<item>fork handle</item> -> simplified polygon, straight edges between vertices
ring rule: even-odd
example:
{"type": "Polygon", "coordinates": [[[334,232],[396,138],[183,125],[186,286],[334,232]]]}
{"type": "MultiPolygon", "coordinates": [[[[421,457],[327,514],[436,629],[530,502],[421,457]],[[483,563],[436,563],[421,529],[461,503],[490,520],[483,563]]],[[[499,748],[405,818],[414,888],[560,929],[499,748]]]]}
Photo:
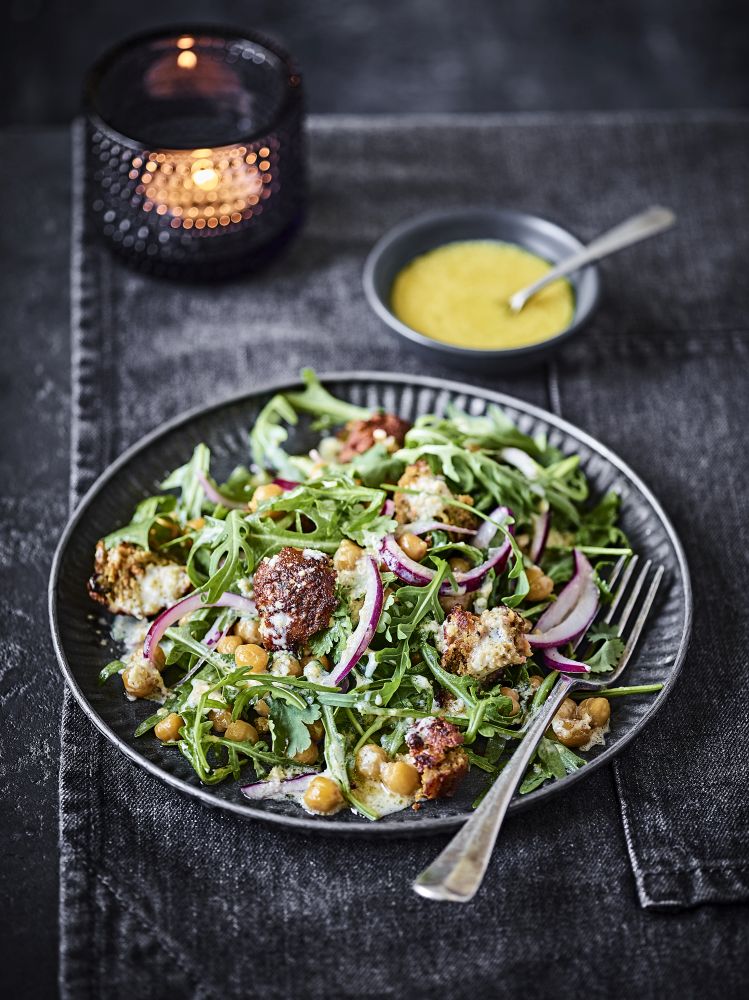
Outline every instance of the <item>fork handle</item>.
{"type": "Polygon", "coordinates": [[[432,864],[421,873],[412,886],[418,894],[431,899],[456,902],[468,902],[479,889],[487,867],[503,820],[510,802],[542,737],[559,707],[575,684],[573,678],[562,675],[544,703],[533,716],[516,750],[475,812],[432,864]]]}

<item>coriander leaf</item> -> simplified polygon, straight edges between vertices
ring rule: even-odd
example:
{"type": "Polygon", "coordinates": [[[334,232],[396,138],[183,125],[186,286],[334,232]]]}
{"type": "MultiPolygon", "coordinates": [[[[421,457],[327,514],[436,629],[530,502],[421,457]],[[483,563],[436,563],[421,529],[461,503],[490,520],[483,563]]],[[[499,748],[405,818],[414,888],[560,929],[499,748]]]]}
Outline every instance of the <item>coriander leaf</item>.
{"type": "Polygon", "coordinates": [[[316,705],[309,705],[304,709],[300,709],[277,698],[273,698],[271,702],[269,720],[273,743],[273,752],[291,757],[309,748],[311,744],[311,739],[307,724],[311,724],[320,718],[320,708],[316,705]]]}
{"type": "Polygon", "coordinates": [[[315,657],[327,655],[334,651],[334,658],[336,662],[353,629],[347,606],[342,602],[334,612],[332,624],[307,640],[311,654],[315,657]]]}
{"type": "Polygon", "coordinates": [[[624,652],[625,646],[624,642],[618,637],[616,627],[602,623],[590,629],[587,638],[592,643],[601,643],[597,650],[585,662],[590,668],[592,672],[604,672],[612,670],[617,666],[624,652]]]}

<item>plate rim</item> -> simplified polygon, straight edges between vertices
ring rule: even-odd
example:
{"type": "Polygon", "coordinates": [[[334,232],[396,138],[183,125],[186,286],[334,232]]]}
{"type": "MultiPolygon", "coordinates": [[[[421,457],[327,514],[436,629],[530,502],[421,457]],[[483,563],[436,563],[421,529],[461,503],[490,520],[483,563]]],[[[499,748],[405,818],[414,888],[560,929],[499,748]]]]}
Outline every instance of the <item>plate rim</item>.
{"type": "MultiPolygon", "coordinates": [[[[304,384],[301,379],[283,378],[267,382],[209,403],[195,406],[158,425],[124,450],[95,480],[81,498],[66,522],[55,549],[48,582],[48,610],[51,634],[58,665],[67,685],[86,716],[107,740],[136,765],[168,785],[212,808],[224,810],[247,819],[254,819],[284,828],[327,835],[408,837],[445,833],[458,829],[472,814],[426,818],[409,823],[382,821],[343,822],[331,819],[322,822],[316,817],[266,812],[248,803],[215,798],[207,787],[193,785],[144,757],[116,734],[88,701],[78,683],[67,660],[58,621],[57,606],[61,565],[70,540],[89,505],[108,482],[141,451],[181,426],[213,412],[266,394],[299,390],[304,384]]],[[[344,372],[324,372],[317,375],[322,384],[342,381],[398,384],[481,397],[500,406],[508,406],[544,421],[581,442],[608,461],[636,486],[660,519],[675,553],[684,589],[684,625],[672,667],[662,689],[656,695],[649,712],[639,719],[615,744],[574,772],[541,787],[526,797],[512,797],[509,813],[518,813],[541,801],[562,793],[615,758],[633,740],[661,709],[681,671],[690,640],[693,618],[693,595],[687,559],[677,532],[657,498],[637,473],[606,445],[575,425],[543,408],[508,394],[468,383],[432,376],[362,370],[344,372]]]]}

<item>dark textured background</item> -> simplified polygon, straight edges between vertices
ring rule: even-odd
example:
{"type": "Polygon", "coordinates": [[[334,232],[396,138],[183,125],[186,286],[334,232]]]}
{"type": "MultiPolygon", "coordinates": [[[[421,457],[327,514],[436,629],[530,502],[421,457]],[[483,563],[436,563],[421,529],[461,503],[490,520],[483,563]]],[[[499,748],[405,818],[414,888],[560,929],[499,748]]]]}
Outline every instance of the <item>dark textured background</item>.
{"type": "Polygon", "coordinates": [[[256,26],[283,39],[302,65],[311,109],[317,112],[471,111],[745,107],[749,102],[749,18],[745,0],[458,0],[121,0],[6,0],[7,19],[0,32],[0,123],[67,122],[77,108],[81,76],[94,54],[135,31],[191,20],[256,26]]]}
{"type": "Polygon", "coordinates": [[[2,513],[0,608],[5,651],[0,668],[0,699],[4,731],[0,776],[6,795],[0,815],[2,925],[0,947],[3,992],[35,998],[54,996],[57,958],[57,812],[58,716],[62,685],[51,658],[45,671],[28,676],[31,653],[48,642],[44,591],[52,545],[67,511],[69,378],[68,299],[69,229],[69,142],[66,130],[41,128],[48,123],[66,123],[77,108],[81,74],[96,53],[124,35],[159,24],[193,18],[261,27],[285,40],[302,64],[310,105],[314,111],[573,110],[587,108],[746,107],[749,102],[747,5],[742,1],[646,0],[559,3],[554,0],[464,0],[460,3],[306,0],[208,3],[132,0],[115,4],[83,0],[12,0],[4,5],[0,45],[0,124],[35,127],[0,133],[1,215],[0,335],[3,347],[0,377],[2,513]]]}

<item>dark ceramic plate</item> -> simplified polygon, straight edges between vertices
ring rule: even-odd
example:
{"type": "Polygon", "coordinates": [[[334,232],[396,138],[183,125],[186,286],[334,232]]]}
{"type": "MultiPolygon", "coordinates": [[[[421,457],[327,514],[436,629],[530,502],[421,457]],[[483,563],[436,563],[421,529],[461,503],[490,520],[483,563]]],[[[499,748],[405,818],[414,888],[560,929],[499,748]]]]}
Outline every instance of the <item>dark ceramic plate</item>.
{"type": "MultiPolygon", "coordinates": [[[[152,736],[132,737],[137,724],[150,713],[151,705],[125,700],[117,683],[97,684],[100,668],[119,653],[109,638],[109,626],[87,597],[86,588],[96,540],[127,520],[138,500],[153,492],[168,471],[186,461],[197,442],[205,441],[211,448],[217,479],[247,457],[247,431],[272,392],[301,387],[293,383],[271,387],[185,414],[153,432],[123,454],[96,482],[74,513],[60,540],[51,572],[49,595],[52,635],[62,671],[82,709],[105,736],[138,765],[173,786],[211,806],[227,809],[245,816],[319,832],[411,835],[452,830],[463,822],[483,781],[480,772],[471,772],[455,799],[429,803],[419,812],[405,811],[374,824],[346,812],[329,819],[311,818],[291,803],[265,802],[250,804],[243,799],[235,782],[203,787],[184,758],[172,748],[165,749],[152,736]]],[[[685,557],[673,528],[651,492],[620,459],[583,432],[552,415],[519,400],[458,383],[385,374],[363,373],[322,377],[329,389],[336,395],[373,408],[379,406],[411,420],[426,412],[443,412],[450,402],[480,415],[491,402],[501,405],[526,434],[547,433],[550,443],[566,453],[578,452],[596,495],[615,488],[622,496],[622,524],[638,553],[666,566],[659,604],[625,677],[626,684],[663,682],[659,695],[617,699],[613,708],[612,728],[605,747],[588,754],[589,764],[576,773],[514,800],[510,810],[521,810],[548,796],[567,790],[620,751],[658,710],[670,691],[685,654],[691,623],[691,589],[685,557]]],[[[291,443],[299,450],[310,447],[314,437],[300,424],[291,443]]]]}

